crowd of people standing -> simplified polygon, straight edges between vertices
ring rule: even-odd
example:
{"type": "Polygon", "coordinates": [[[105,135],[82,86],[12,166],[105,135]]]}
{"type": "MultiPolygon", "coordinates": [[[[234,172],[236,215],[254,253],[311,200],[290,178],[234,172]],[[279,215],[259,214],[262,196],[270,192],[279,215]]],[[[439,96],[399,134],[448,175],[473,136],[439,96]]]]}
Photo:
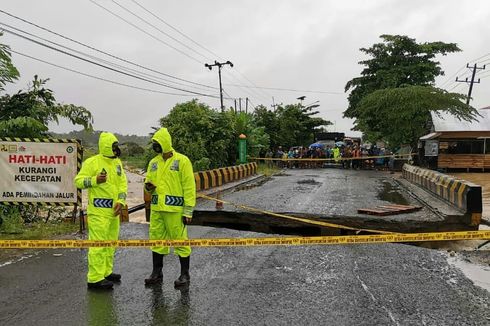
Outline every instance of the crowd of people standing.
{"type": "Polygon", "coordinates": [[[265,155],[270,165],[276,165],[282,168],[313,168],[323,167],[331,165],[339,165],[343,168],[348,169],[393,169],[394,157],[392,152],[382,147],[378,147],[375,145],[369,146],[365,146],[354,143],[349,145],[319,146],[302,147],[304,146],[291,147],[288,151],[279,146],[276,150],[269,149],[265,155]]]}

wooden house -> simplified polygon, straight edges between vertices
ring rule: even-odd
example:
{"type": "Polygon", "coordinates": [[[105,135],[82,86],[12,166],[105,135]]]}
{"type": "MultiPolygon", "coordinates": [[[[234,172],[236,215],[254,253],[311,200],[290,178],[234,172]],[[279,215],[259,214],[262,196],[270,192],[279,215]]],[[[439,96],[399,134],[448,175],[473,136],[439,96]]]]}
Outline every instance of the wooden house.
{"type": "Polygon", "coordinates": [[[478,110],[481,116],[477,117],[477,121],[468,122],[459,120],[451,114],[445,113],[436,114],[432,111],[432,132],[420,138],[419,147],[419,155],[423,157],[421,161],[425,163],[428,167],[436,169],[482,169],[480,170],[490,169],[490,106],[482,109],[478,110]]]}

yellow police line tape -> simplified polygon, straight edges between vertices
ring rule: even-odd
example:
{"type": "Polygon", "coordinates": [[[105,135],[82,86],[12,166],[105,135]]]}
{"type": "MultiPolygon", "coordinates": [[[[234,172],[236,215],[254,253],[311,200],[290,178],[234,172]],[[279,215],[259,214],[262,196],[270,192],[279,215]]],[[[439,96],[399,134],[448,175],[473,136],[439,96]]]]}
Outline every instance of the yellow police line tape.
{"type": "Polygon", "coordinates": [[[490,239],[490,231],[465,231],[461,232],[446,232],[424,233],[372,235],[340,236],[296,237],[275,237],[253,238],[218,238],[179,240],[119,240],[115,241],[97,240],[0,240],[0,249],[18,249],[41,248],[78,248],[101,247],[140,248],[144,247],[165,246],[179,247],[183,246],[202,247],[239,247],[262,246],[292,246],[315,245],[354,244],[391,243],[434,241],[477,240],[486,240],[490,239]]]}
{"type": "Polygon", "coordinates": [[[339,161],[346,160],[368,160],[382,158],[402,158],[400,159],[407,158],[407,159],[413,156],[417,156],[417,153],[411,153],[409,154],[390,155],[374,156],[348,157],[328,158],[275,158],[253,157],[249,157],[248,159],[256,161],[281,161],[285,162],[292,161],[305,162],[309,161],[318,162],[339,161]]]}
{"type": "Polygon", "coordinates": [[[395,232],[386,231],[353,227],[337,224],[316,220],[292,216],[259,209],[244,205],[238,204],[198,193],[197,196],[201,198],[222,203],[227,204],[249,211],[287,219],[318,226],[328,227],[342,229],[358,231],[363,231],[372,233],[387,234],[395,234],[395,232]]]}

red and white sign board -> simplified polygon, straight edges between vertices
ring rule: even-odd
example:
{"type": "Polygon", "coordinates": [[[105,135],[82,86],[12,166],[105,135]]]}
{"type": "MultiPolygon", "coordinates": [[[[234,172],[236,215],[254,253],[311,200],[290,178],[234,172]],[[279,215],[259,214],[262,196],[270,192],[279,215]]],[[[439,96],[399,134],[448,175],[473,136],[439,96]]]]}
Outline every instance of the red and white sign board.
{"type": "Polygon", "coordinates": [[[2,141],[0,143],[0,202],[70,204],[77,204],[77,190],[74,184],[74,178],[77,173],[79,164],[77,142],[67,142],[67,140],[49,140],[49,142],[9,141],[2,141]]]}

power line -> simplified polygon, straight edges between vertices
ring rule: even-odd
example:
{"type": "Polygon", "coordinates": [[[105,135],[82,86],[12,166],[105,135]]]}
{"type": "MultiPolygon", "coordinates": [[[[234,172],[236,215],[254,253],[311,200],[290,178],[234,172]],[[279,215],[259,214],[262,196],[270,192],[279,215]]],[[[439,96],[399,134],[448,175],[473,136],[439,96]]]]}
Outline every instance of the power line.
{"type": "Polygon", "coordinates": [[[117,14],[93,0],[88,0],[92,3],[106,11],[112,15],[116,17],[149,36],[163,44],[171,48],[192,60],[200,64],[202,64],[202,62],[198,59],[179,49],[173,46],[161,39],[148,32],[134,24],[128,20],[117,14]]]}
{"type": "Polygon", "coordinates": [[[195,96],[188,94],[183,93],[181,94],[162,91],[145,88],[128,84],[123,83],[108,79],[96,76],[89,74],[73,69],[56,64],[37,58],[31,56],[14,50],[10,50],[10,52],[29,58],[33,60],[47,64],[58,68],[78,74],[95,79],[110,83],[135,89],[142,90],[154,93],[158,93],[162,94],[180,96],[195,96]]]}
{"type": "MultiPolygon", "coordinates": [[[[155,18],[181,35],[202,49],[206,51],[212,55],[214,57],[218,57],[220,56],[207,48],[191,38],[175,27],[166,21],[162,18],[154,14],[154,13],[147,9],[135,0],[130,0],[146,12],[153,16],[155,18]]],[[[211,59],[208,56],[207,59],[211,59]]]]}
{"type": "Polygon", "coordinates": [[[111,1],[114,3],[125,11],[141,20],[161,33],[171,39],[188,49],[198,55],[204,57],[202,58],[208,59],[203,55],[179,40],[175,38],[169,34],[159,28],[133,12],[121,4],[114,0],[111,1]]]}
{"type": "Polygon", "coordinates": [[[462,66],[457,72],[448,77],[447,78],[439,87],[442,88],[445,86],[447,86],[448,83],[452,81],[453,83],[454,81],[454,77],[456,77],[460,72],[466,68],[466,66],[462,66]]]}
{"type": "Polygon", "coordinates": [[[259,86],[245,86],[233,84],[225,84],[225,86],[235,87],[254,88],[272,90],[283,91],[287,91],[305,93],[315,93],[326,94],[341,95],[344,93],[340,92],[323,91],[307,90],[303,90],[284,88],[267,87],[259,86]]]}
{"type": "Polygon", "coordinates": [[[109,70],[131,77],[144,81],[155,84],[165,87],[193,94],[210,97],[217,98],[217,96],[213,95],[196,92],[176,87],[158,82],[153,81],[143,77],[137,76],[115,68],[110,67],[105,65],[79,56],[62,50],[54,47],[35,40],[25,36],[9,30],[3,28],[2,30],[8,33],[19,37],[39,45],[53,50],[75,58],[109,70]]]}
{"type": "Polygon", "coordinates": [[[198,85],[212,89],[218,89],[215,87],[195,82],[178,77],[152,69],[131,61],[123,58],[101,50],[94,47],[61,34],[39,25],[17,16],[0,9],[0,12],[15,19],[19,20],[30,25],[67,40],[92,50],[103,54],[118,60],[146,70],[174,79],[189,83],[190,84],[198,85]]]}
{"type": "Polygon", "coordinates": [[[7,27],[36,38],[65,49],[85,56],[98,61],[117,68],[125,70],[137,75],[142,76],[149,78],[166,81],[171,83],[194,88],[202,90],[208,90],[201,87],[189,85],[164,78],[155,76],[150,74],[141,72],[137,70],[120,65],[91,55],[74,49],[52,41],[22,30],[7,24],[0,22],[0,25],[7,27]]]}
{"type": "MultiPolygon", "coordinates": [[[[224,59],[215,53],[191,38],[177,28],[172,25],[146,8],[135,0],[130,0],[143,10],[148,13],[155,18],[181,35],[202,49],[206,51],[212,55],[212,56],[224,61],[224,59]]],[[[253,86],[257,86],[249,79],[236,68],[232,71],[231,77],[235,78],[233,74],[234,70],[250,83],[253,86]]],[[[249,92],[252,96],[257,97],[263,97],[258,92],[255,94],[249,92]]],[[[200,53],[200,55],[212,61],[212,59],[200,53]]],[[[266,95],[266,99],[272,95],[262,92],[266,95]]],[[[246,85],[236,86],[239,87],[246,85]]]]}

